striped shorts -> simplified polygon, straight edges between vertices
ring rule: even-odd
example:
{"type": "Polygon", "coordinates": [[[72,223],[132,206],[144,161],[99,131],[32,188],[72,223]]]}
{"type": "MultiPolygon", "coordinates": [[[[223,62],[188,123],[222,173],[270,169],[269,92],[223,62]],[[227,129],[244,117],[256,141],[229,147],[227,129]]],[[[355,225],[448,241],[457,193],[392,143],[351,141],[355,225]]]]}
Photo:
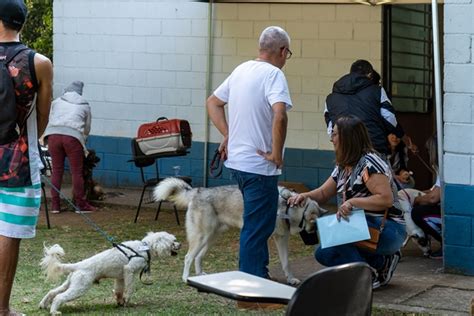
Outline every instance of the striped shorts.
{"type": "Polygon", "coordinates": [[[36,233],[36,227],[41,200],[41,184],[39,183],[28,187],[8,188],[0,187],[0,235],[7,237],[23,239],[24,238],[33,238],[36,233]]]}

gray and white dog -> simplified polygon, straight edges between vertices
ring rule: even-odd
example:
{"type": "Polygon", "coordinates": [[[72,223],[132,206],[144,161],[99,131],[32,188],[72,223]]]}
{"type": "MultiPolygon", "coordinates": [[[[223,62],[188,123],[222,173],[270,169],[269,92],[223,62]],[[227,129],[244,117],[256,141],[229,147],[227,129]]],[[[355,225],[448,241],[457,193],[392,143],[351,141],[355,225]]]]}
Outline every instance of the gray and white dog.
{"type": "MultiPolygon", "coordinates": [[[[201,266],[202,259],[212,244],[217,238],[218,234],[226,230],[230,227],[242,228],[243,222],[243,199],[240,191],[237,186],[221,186],[209,188],[193,188],[181,179],[177,178],[166,178],[158,184],[154,190],[154,201],[165,201],[173,202],[176,206],[187,209],[186,216],[186,231],[189,248],[186,255],[182,278],[185,283],[190,273],[190,267],[194,260],[195,272],[198,276],[203,273],[201,266]]],[[[315,219],[327,212],[319,206],[317,202],[308,199],[303,206],[288,207],[286,200],[295,193],[283,187],[279,187],[280,194],[276,225],[273,235],[277,248],[281,264],[289,285],[295,285],[301,282],[291,274],[288,264],[288,243],[289,235],[298,233],[304,230],[310,233],[315,231],[315,219]]]]}

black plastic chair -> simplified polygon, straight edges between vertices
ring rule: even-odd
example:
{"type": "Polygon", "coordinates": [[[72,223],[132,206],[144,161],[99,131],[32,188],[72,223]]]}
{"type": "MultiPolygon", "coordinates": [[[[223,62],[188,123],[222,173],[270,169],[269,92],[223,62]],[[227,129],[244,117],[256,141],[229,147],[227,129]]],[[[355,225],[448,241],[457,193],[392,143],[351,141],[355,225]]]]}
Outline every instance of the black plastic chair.
{"type": "MultiPolygon", "coordinates": [[[[140,210],[144,200],[144,196],[147,189],[155,187],[159,182],[163,180],[159,175],[159,169],[157,161],[160,158],[168,157],[183,156],[187,154],[187,152],[182,152],[159,154],[148,156],[143,155],[139,149],[136,140],[132,139],[131,145],[133,158],[131,161],[133,161],[136,167],[140,169],[141,178],[143,186],[134,222],[135,224],[137,221],[139,216],[140,210]],[[155,172],[154,176],[147,177],[144,172],[144,168],[149,167],[154,165],[155,172]]],[[[180,225],[180,219],[179,221],[178,211],[175,205],[173,204],[174,211],[176,220],[178,225],[180,225]]],[[[160,201],[157,210],[155,217],[155,221],[157,220],[160,212],[163,201],[160,201]]],[[[181,176],[177,178],[179,178],[191,185],[192,179],[188,177],[181,176]]],[[[152,199],[148,202],[154,202],[152,199]]]]}
{"type": "Polygon", "coordinates": [[[287,316],[307,316],[312,315],[337,316],[352,315],[350,316],[371,315],[372,297],[372,272],[370,267],[366,263],[358,262],[331,267],[321,270],[313,274],[303,281],[297,289],[289,302],[286,313],[287,316]]]}
{"type": "Polygon", "coordinates": [[[50,160],[51,158],[48,151],[46,147],[42,146],[38,143],[39,152],[41,161],[42,161],[44,167],[41,170],[41,186],[44,206],[46,218],[47,226],[48,229],[51,229],[49,216],[48,205],[46,195],[46,190],[45,188],[46,184],[44,179],[42,178],[48,176],[48,170],[50,174],[52,170],[50,160]]]}

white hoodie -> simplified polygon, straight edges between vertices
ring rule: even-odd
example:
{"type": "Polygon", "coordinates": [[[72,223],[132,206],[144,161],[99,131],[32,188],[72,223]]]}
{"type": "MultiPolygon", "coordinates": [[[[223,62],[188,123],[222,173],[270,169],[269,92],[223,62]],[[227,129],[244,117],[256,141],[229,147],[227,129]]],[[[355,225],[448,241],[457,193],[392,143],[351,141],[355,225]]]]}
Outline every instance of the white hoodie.
{"type": "Polygon", "coordinates": [[[45,137],[53,134],[66,135],[71,136],[79,140],[86,151],[86,139],[89,134],[91,125],[91,111],[89,103],[79,94],[73,91],[64,93],[61,97],[55,99],[52,103],[48,124],[44,134],[45,137]]]}

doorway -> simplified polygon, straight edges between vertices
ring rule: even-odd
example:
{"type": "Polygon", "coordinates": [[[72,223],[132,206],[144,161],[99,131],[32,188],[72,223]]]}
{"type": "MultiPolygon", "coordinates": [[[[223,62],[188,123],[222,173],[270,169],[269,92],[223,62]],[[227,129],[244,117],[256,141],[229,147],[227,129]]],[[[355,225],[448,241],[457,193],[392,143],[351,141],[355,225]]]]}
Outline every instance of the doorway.
{"type": "MultiPolygon", "coordinates": [[[[419,155],[409,154],[408,168],[414,173],[417,189],[424,190],[431,187],[436,176],[422,162],[429,163],[428,153],[425,147],[426,140],[436,132],[436,111],[434,95],[434,74],[431,6],[427,4],[406,4],[404,5],[385,5],[383,10],[383,83],[397,113],[397,117],[406,134],[410,136],[419,149],[419,155]]],[[[440,18],[442,22],[442,6],[439,7],[440,18]]]]}

